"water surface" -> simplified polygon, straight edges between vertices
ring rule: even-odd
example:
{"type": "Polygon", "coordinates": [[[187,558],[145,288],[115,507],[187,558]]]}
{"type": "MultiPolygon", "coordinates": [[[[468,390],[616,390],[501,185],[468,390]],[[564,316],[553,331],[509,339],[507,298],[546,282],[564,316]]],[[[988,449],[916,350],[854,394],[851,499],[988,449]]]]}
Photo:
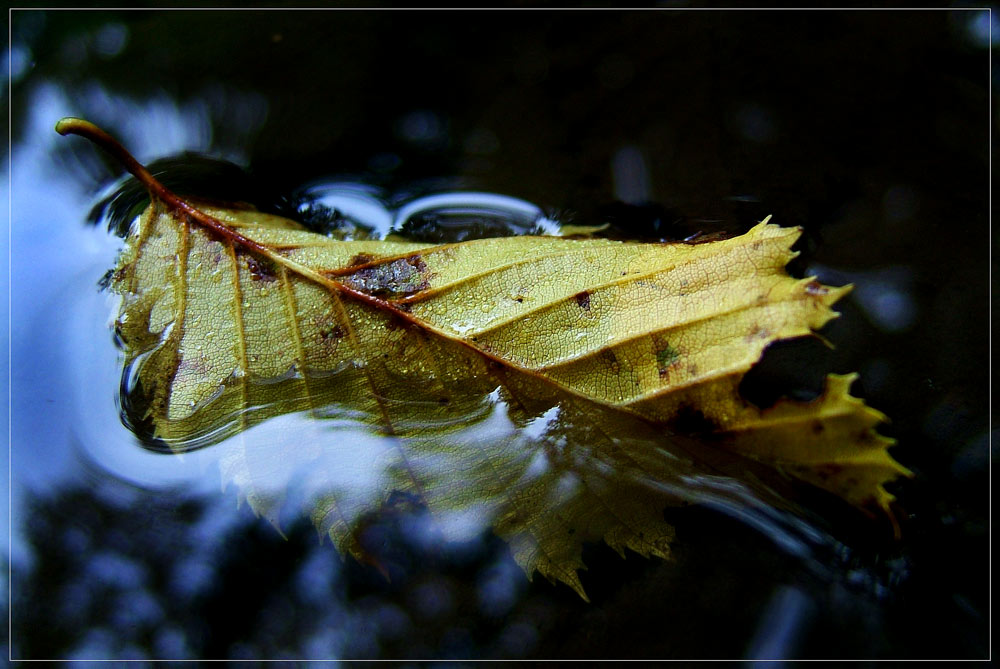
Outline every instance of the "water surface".
{"type": "MultiPolygon", "coordinates": [[[[789,13],[672,12],[398,13],[376,12],[14,12],[12,16],[10,241],[11,653],[25,659],[516,657],[822,658],[983,657],[987,652],[989,426],[987,416],[988,66],[981,12],[789,13]],[[115,301],[97,287],[122,242],[102,226],[88,225],[94,206],[123,185],[96,152],[51,130],[66,115],[86,117],[114,131],[143,162],[166,158],[165,173],[207,196],[248,200],[343,238],[378,238],[395,231],[425,242],[552,229],[557,224],[609,224],[602,235],[651,240],[744,230],[767,214],[807,232],[794,271],[857,287],[823,335],[837,347],[801,341],[774,347],[742,388],[754,402],[815,394],[826,371],[862,373],[855,392],[893,419],[883,431],[900,441],[893,454],[918,477],[895,487],[905,519],[900,543],[835,500],[800,498],[805,515],[748,509],[745,490],[726,477],[697,479],[695,504],[663,511],[676,533],[672,561],[626,557],[595,541],[584,548],[586,603],[567,587],[525,577],[502,542],[480,524],[457,519],[449,542],[429,542],[422,509],[403,498],[365,529],[390,580],[373,567],[342,558],[319,537],[293,491],[275,518],[258,518],[219,473],[220,449],[200,449],[178,457],[146,449],[118,420],[119,361],[109,326],[115,301]],[[232,161],[232,171],[184,152],[232,161]]],[[[364,438],[348,415],[331,429],[364,438]]]]}

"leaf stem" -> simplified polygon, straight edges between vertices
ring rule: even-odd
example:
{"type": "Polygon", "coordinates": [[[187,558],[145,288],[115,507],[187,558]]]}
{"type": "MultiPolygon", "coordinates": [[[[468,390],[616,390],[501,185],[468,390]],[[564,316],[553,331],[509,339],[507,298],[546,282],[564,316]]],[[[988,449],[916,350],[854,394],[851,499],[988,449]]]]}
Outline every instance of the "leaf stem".
{"type": "Polygon", "coordinates": [[[93,142],[121,163],[123,167],[147,188],[151,196],[201,224],[222,237],[264,258],[268,258],[320,284],[331,288],[360,301],[382,309],[389,310],[405,320],[420,325],[418,321],[396,305],[371,294],[360,291],[294,262],[244,235],[207,213],[195,207],[168,189],[160,182],[119,142],[103,129],[88,121],[73,117],[66,117],[57,122],[55,129],[61,135],[78,135],[93,142]]]}
{"type": "Polygon", "coordinates": [[[119,142],[103,129],[88,121],[73,117],[66,117],[57,122],[55,129],[61,135],[75,134],[91,141],[107,152],[141,183],[146,187],[152,197],[161,201],[200,223],[212,231],[257,253],[268,256],[268,249],[257,242],[247,237],[215,218],[191,205],[168,189],[161,183],[119,142]]]}

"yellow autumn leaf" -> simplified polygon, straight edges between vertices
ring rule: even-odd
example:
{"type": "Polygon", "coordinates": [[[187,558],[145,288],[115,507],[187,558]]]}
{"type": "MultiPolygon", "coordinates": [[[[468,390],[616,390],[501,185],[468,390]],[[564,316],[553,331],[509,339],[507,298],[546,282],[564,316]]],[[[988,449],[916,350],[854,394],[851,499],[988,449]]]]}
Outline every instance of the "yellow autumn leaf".
{"type": "Polygon", "coordinates": [[[698,452],[723,449],[839,495],[856,507],[887,512],[892,497],[883,485],[907,471],[886,452],[891,442],[874,431],[884,417],[847,393],[852,376],[831,376],[823,396],[811,403],[784,401],[762,411],[739,397],[738,383],[771,342],[810,334],[836,315],[830,306],[848,290],[790,277],[784,270],[800,232],[763,222],[741,237],[701,244],[639,244],[596,239],[513,237],[432,246],[394,241],[335,241],[304,229],[292,221],[246,209],[198,206],[165,190],[111,138],[83,120],[63,120],[57,130],[91,137],[116,154],[151,191],[151,204],[131,229],[111,285],[123,298],[116,329],[125,347],[129,413],[175,451],[213,444],[239,434],[245,441],[223,458],[224,473],[260,513],[271,514],[282,492],[269,485],[247,436],[304,414],[312,423],[374,425],[383,437],[350,453],[363,461],[354,480],[341,480],[322,462],[352,446],[335,437],[276,445],[315,465],[307,482],[314,495],[313,518],[342,551],[366,558],[356,534],[363,517],[401,491],[413,495],[434,515],[470,514],[505,538],[522,568],[564,581],[585,597],[577,575],[582,541],[602,538],[615,548],[667,557],[673,531],[659,516],[676,480],[705,468],[698,452]],[[666,492],[655,492],[647,481],[663,481],[666,492]]]}

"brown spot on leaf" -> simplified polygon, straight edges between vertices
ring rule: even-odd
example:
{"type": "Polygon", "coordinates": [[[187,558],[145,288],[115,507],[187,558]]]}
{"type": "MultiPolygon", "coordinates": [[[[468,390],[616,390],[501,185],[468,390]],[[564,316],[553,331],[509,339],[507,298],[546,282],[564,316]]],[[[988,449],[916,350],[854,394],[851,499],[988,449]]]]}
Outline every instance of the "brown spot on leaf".
{"type": "Polygon", "coordinates": [[[830,290],[825,286],[816,281],[812,281],[805,285],[805,290],[807,294],[819,296],[826,295],[830,290]]]}
{"type": "Polygon", "coordinates": [[[354,289],[374,295],[389,297],[405,297],[429,288],[427,267],[420,254],[364,267],[344,277],[343,282],[354,289]]]}
{"type": "Polygon", "coordinates": [[[591,303],[590,294],[588,291],[582,291],[577,293],[574,297],[579,307],[587,311],[591,310],[590,309],[590,301],[591,303]]]}
{"type": "Polygon", "coordinates": [[[417,269],[418,271],[423,273],[427,271],[426,263],[424,261],[421,255],[416,254],[406,258],[406,262],[417,269]]]}
{"type": "Polygon", "coordinates": [[[762,326],[759,323],[755,323],[744,339],[747,343],[752,342],[757,339],[768,339],[771,335],[770,330],[762,326]]]}
{"type": "Polygon", "coordinates": [[[369,254],[359,253],[351,258],[348,264],[351,267],[363,265],[366,265],[370,263],[375,260],[375,257],[369,254]]]}
{"type": "Polygon", "coordinates": [[[613,374],[617,375],[620,370],[620,365],[613,351],[606,349],[601,351],[601,357],[609,366],[613,374]]]}
{"type": "Polygon", "coordinates": [[[259,259],[247,254],[243,254],[245,261],[252,280],[264,282],[275,282],[277,278],[273,267],[269,261],[264,259],[259,259]]]}
{"type": "Polygon", "coordinates": [[[657,335],[653,335],[653,352],[656,359],[659,376],[662,379],[668,375],[670,368],[678,364],[681,356],[679,351],[668,343],[665,339],[657,335]]]}
{"type": "Polygon", "coordinates": [[[334,325],[334,326],[326,328],[320,330],[320,334],[324,341],[339,339],[345,335],[344,329],[338,325],[334,325]]]}
{"type": "Polygon", "coordinates": [[[419,326],[418,326],[396,313],[390,312],[386,312],[386,318],[385,323],[386,329],[390,331],[401,330],[412,332],[419,335],[420,331],[419,326]]]}

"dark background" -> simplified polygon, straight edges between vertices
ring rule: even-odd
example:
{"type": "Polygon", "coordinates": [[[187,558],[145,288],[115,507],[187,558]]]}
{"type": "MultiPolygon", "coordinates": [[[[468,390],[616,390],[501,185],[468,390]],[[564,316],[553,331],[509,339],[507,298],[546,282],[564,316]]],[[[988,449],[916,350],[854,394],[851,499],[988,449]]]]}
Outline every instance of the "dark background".
{"type": "MultiPolygon", "coordinates": [[[[440,554],[412,541],[394,517],[379,526],[406,578],[390,582],[320,546],[306,519],[286,529],[287,540],[225,496],[137,489],[94,468],[82,483],[21,486],[15,458],[13,522],[33,559],[12,571],[13,657],[324,658],[332,647],[347,657],[745,657],[768,640],[777,655],[812,658],[982,658],[988,654],[989,310],[989,133],[992,122],[986,13],[937,11],[711,12],[704,11],[306,12],[158,11],[146,12],[14,11],[11,29],[20,60],[11,59],[14,198],[18,198],[18,148],[34,142],[32,115],[43,91],[59,90],[72,107],[52,113],[85,117],[123,137],[144,140],[148,159],[186,148],[241,162],[259,206],[281,209],[304,185],[343,174],[380,187],[390,200],[445,189],[493,191],[533,201],[563,223],[613,223],[616,236],[655,239],[718,231],[741,232],[765,216],[806,229],[796,270],[858,287],[823,334],[837,349],[812,341],[776,347],[750,381],[747,393],[815,392],[825,372],[862,372],[853,392],[892,418],[883,431],[900,442],[892,453],[917,476],[894,486],[904,520],[902,541],[893,542],[849,513],[834,508],[827,521],[841,552],[818,569],[780,550],[764,532],[704,508],[670,512],[679,536],[674,563],[619,558],[604,546],[587,547],[583,577],[593,605],[539,578],[525,582],[498,540],[488,538],[455,554],[440,554]],[[121,100],[200,110],[196,141],[181,147],[160,136],[156,118],[128,114],[121,100]],[[641,157],[649,187],[614,176],[622,150],[641,157]],[[200,532],[220,504],[232,514],[208,542],[200,532]],[[486,596],[491,580],[505,584],[501,604],[486,596]]],[[[54,169],[71,170],[93,203],[116,170],[80,144],[63,140],[48,153],[54,169]]],[[[31,449],[32,435],[18,432],[15,412],[13,450],[31,449]]],[[[12,291],[30,290],[26,276],[14,272],[12,291]]],[[[30,348],[15,348],[11,365],[26,364],[30,348]]],[[[48,234],[86,222],[59,220],[48,234]]]]}

